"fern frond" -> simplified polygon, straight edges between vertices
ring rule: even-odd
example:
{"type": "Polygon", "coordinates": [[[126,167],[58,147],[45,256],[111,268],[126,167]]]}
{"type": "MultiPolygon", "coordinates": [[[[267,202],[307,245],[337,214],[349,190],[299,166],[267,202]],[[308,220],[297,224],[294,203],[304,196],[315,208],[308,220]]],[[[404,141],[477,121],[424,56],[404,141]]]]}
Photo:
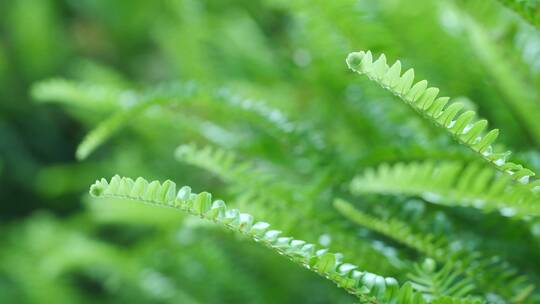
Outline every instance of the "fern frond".
{"type": "Polygon", "coordinates": [[[76,159],[83,160],[120,128],[133,118],[139,115],[151,106],[166,103],[178,102],[192,96],[196,92],[195,87],[191,82],[180,84],[176,84],[172,87],[168,86],[164,88],[160,87],[143,94],[135,95],[133,103],[101,122],[92,130],[87,134],[77,148],[76,153],[76,159]]]}
{"type": "Polygon", "coordinates": [[[280,109],[273,108],[261,101],[250,99],[234,93],[229,88],[222,88],[216,91],[215,96],[216,99],[228,105],[252,114],[260,120],[262,120],[277,130],[282,134],[288,134],[292,132],[298,131],[299,126],[297,126],[294,122],[290,121],[286,114],[279,110],[280,109]]]}
{"type": "Polygon", "coordinates": [[[431,257],[442,257],[445,253],[444,248],[446,244],[446,240],[442,239],[430,234],[426,235],[420,235],[413,232],[408,225],[400,221],[393,219],[382,221],[375,217],[367,214],[359,210],[349,203],[341,199],[336,199],[334,202],[334,206],[340,213],[354,222],[366,227],[383,235],[388,236],[406,246],[412,248],[425,255],[431,257]]]}
{"type": "MultiPolygon", "coordinates": [[[[215,148],[210,146],[198,147],[194,144],[185,144],[179,146],[175,151],[175,159],[182,162],[202,168],[214,174],[227,184],[228,188],[236,198],[236,203],[243,208],[248,208],[252,212],[258,208],[252,208],[254,203],[265,206],[265,214],[269,211],[279,211],[277,209],[285,207],[287,201],[292,199],[288,187],[284,187],[284,183],[279,183],[280,179],[266,170],[263,170],[250,161],[240,160],[236,153],[219,148],[215,148]]],[[[290,221],[289,225],[285,223],[287,217],[283,217],[283,221],[279,224],[287,226],[294,225],[294,221],[290,221]]],[[[292,210],[288,210],[288,214],[292,215],[292,210]]],[[[295,193],[300,192],[296,188],[295,193]]]]}
{"type": "Polygon", "coordinates": [[[265,167],[251,160],[243,160],[234,152],[219,148],[210,146],[198,147],[194,144],[185,144],[179,146],[175,151],[176,160],[205,169],[218,177],[227,184],[229,190],[236,198],[236,203],[243,208],[248,208],[249,211],[258,215],[263,215],[285,212],[292,217],[280,216],[280,225],[285,228],[297,226],[292,218],[293,213],[299,218],[304,217],[309,209],[291,209],[286,207],[305,196],[302,186],[293,180],[288,173],[286,180],[271,167],[265,167]],[[260,208],[253,208],[254,205],[264,206],[264,213],[258,214],[260,208]]]}
{"type": "Polygon", "coordinates": [[[486,302],[480,299],[467,297],[465,298],[458,298],[446,296],[443,296],[432,301],[431,304],[481,304],[486,303],[486,302]]]}
{"type": "Polygon", "coordinates": [[[503,216],[540,216],[540,198],[526,189],[525,186],[513,183],[507,175],[499,175],[490,168],[484,168],[477,164],[464,165],[459,162],[450,161],[438,163],[431,161],[424,162],[398,163],[393,165],[383,164],[376,168],[369,168],[361,175],[354,178],[350,186],[351,192],[357,195],[371,193],[414,196],[418,196],[431,203],[449,206],[456,206],[471,207],[486,211],[498,210],[503,216]]]}
{"type": "Polygon", "coordinates": [[[130,199],[153,205],[178,209],[195,216],[214,222],[234,231],[250,237],[257,242],[261,243],[298,264],[330,280],[357,297],[364,303],[425,303],[420,294],[413,291],[411,284],[404,284],[401,288],[395,279],[383,277],[372,273],[356,270],[357,266],[341,262],[341,255],[328,252],[326,249],[317,249],[315,245],[291,238],[280,236],[281,232],[277,230],[271,230],[269,224],[265,222],[255,222],[251,215],[240,212],[236,209],[228,209],[222,200],[212,201],[211,193],[203,192],[198,194],[192,193],[190,187],[185,186],[176,191],[176,186],[174,182],[168,180],[162,183],[156,181],[148,182],[140,177],[135,180],[124,177],[114,176],[109,182],[104,179],[96,181],[90,188],[90,194],[95,197],[105,197],[130,199]]]}
{"type": "Polygon", "coordinates": [[[145,90],[123,90],[117,87],[60,79],[52,79],[35,84],[32,89],[32,93],[35,99],[41,101],[52,101],[73,104],[89,109],[98,110],[105,112],[114,112],[113,114],[101,122],[87,134],[77,149],[76,156],[79,160],[85,159],[97,148],[131,119],[138,116],[150,107],[157,105],[171,104],[197,95],[202,100],[210,100],[213,107],[220,106],[225,110],[234,112],[234,115],[243,115],[247,120],[255,123],[280,140],[289,141],[319,150],[323,147],[319,134],[306,134],[302,127],[290,121],[284,113],[267,105],[261,101],[257,101],[235,94],[226,88],[219,88],[211,86],[201,86],[192,81],[163,83],[145,90]]]}
{"type": "Polygon", "coordinates": [[[322,134],[300,122],[292,120],[286,113],[280,109],[274,107],[261,100],[254,100],[235,93],[231,90],[227,88],[222,88],[217,90],[213,96],[215,100],[226,105],[228,109],[234,109],[238,113],[242,114],[245,120],[251,122],[257,126],[261,126],[267,133],[272,135],[275,139],[293,147],[298,150],[301,146],[302,150],[315,151],[322,151],[325,147],[324,140],[322,134]]]}
{"type": "Polygon", "coordinates": [[[409,274],[409,278],[411,281],[414,288],[419,291],[423,292],[428,300],[445,296],[457,298],[464,297],[475,289],[473,281],[464,275],[454,267],[452,262],[448,262],[441,268],[437,270],[436,262],[430,258],[426,258],[422,264],[414,264],[414,273],[409,274]]]}
{"type": "MultiPolygon", "coordinates": [[[[179,145],[175,151],[175,159],[182,162],[202,168],[214,174],[225,182],[236,184],[242,184],[245,192],[246,185],[252,187],[260,187],[262,184],[267,189],[277,184],[279,177],[267,170],[263,170],[257,166],[254,162],[241,160],[236,153],[223,149],[209,146],[199,147],[194,143],[179,145]]],[[[279,195],[285,195],[284,191],[280,191],[279,195]]],[[[261,193],[262,196],[269,197],[269,196],[261,193]]],[[[271,188],[275,191],[275,187],[271,188]]]]}
{"type": "Polygon", "coordinates": [[[455,267],[472,280],[478,288],[503,297],[509,300],[516,298],[525,299],[533,293],[534,287],[526,277],[518,275],[517,271],[498,257],[484,257],[475,252],[470,252],[466,250],[454,250],[450,247],[446,238],[429,234],[425,236],[413,232],[406,223],[395,219],[383,220],[368,214],[356,208],[351,204],[341,199],[336,199],[333,206],[345,217],[358,224],[392,239],[397,242],[415,250],[427,257],[432,258],[442,264],[452,260],[460,261],[455,267]]]}
{"type": "Polygon", "coordinates": [[[100,123],[86,135],[78,146],[76,152],[76,158],[79,160],[84,160],[97,148],[101,145],[132,118],[140,113],[153,104],[163,101],[162,99],[150,99],[139,103],[125,110],[122,110],[112,115],[100,123]]]}
{"type": "Polygon", "coordinates": [[[198,148],[195,144],[185,144],[178,146],[174,153],[176,160],[200,167],[215,174],[220,178],[225,181],[233,180],[252,168],[250,164],[237,165],[238,161],[236,155],[232,152],[217,148],[212,148],[209,146],[202,148],[198,148]]]}
{"type": "Polygon", "coordinates": [[[373,249],[367,241],[359,240],[355,232],[351,231],[344,231],[333,225],[332,220],[316,221],[304,221],[303,219],[312,217],[314,213],[321,213],[321,208],[317,206],[315,195],[310,194],[312,187],[311,183],[302,178],[302,183],[297,183],[295,178],[288,174],[280,174],[281,170],[253,160],[243,158],[233,151],[209,146],[198,147],[195,143],[178,146],[175,152],[175,158],[179,161],[205,169],[220,179],[225,183],[227,193],[231,198],[230,204],[245,211],[257,217],[264,217],[269,221],[278,225],[290,234],[301,235],[305,238],[318,239],[323,235],[330,236],[332,246],[347,255],[357,257],[354,262],[364,268],[379,265],[369,270],[375,270],[386,267],[386,271],[391,272],[395,265],[390,263],[381,256],[379,251],[373,249]],[[301,202],[308,201],[314,202],[308,207],[301,202]]]}
{"type": "MultiPolygon", "coordinates": [[[[506,160],[511,152],[493,152],[493,144],[499,133],[499,129],[494,129],[484,133],[488,123],[485,119],[477,120],[475,112],[471,110],[462,112],[464,105],[459,102],[449,103],[450,97],[438,97],[439,89],[434,87],[428,87],[428,82],[424,80],[414,83],[414,70],[410,69],[402,74],[401,69],[401,64],[399,60],[389,68],[384,53],[374,62],[371,51],[351,52],[345,61],[350,69],[360,74],[364,74],[370,79],[400,98],[416,112],[435,125],[449,132],[455,140],[474,151],[477,155],[517,181],[528,185],[530,177],[536,175],[533,171],[518,164],[506,160]]],[[[535,188],[539,182],[532,182],[530,187],[535,188]]]]}
{"type": "Polygon", "coordinates": [[[81,82],[59,78],[55,78],[35,83],[31,89],[31,95],[35,100],[43,102],[58,102],[82,107],[92,109],[97,109],[108,110],[118,108],[119,97],[124,91],[116,87],[107,85],[81,82]]]}

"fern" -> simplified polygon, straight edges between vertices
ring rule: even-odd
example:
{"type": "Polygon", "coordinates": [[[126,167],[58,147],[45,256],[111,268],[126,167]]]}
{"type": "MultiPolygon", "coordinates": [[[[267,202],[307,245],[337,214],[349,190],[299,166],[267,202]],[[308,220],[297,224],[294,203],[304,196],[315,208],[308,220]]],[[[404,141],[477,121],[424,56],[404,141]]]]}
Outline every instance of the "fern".
{"type": "MultiPolygon", "coordinates": [[[[366,227],[371,230],[386,236],[406,246],[414,249],[428,257],[433,257],[440,261],[448,258],[447,242],[446,239],[430,234],[424,236],[413,232],[408,225],[395,219],[380,220],[358,210],[344,200],[338,199],[334,201],[335,208],[343,215],[356,223],[366,227]]],[[[456,269],[449,263],[438,273],[433,273],[435,266],[430,264],[435,262],[429,258],[425,268],[430,268],[425,271],[415,265],[416,275],[409,275],[413,286],[417,290],[423,293],[426,300],[430,301],[446,296],[448,301],[464,296],[474,289],[474,284],[470,278],[466,277],[458,282],[454,282],[455,277],[448,272],[456,273],[456,269]],[[451,286],[456,289],[450,289],[451,286]]]]}
{"type": "MultiPolygon", "coordinates": [[[[415,250],[428,258],[432,258],[441,263],[455,263],[451,266],[467,276],[466,280],[472,282],[482,290],[491,293],[500,295],[510,301],[515,298],[526,299],[534,292],[534,285],[526,278],[517,274],[516,270],[496,257],[484,257],[478,253],[460,249],[452,249],[451,245],[445,236],[430,234],[424,235],[413,232],[406,223],[396,219],[381,220],[358,209],[349,203],[341,199],[336,199],[333,206],[345,217],[358,224],[392,239],[397,242],[415,250]]],[[[465,290],[470,289],[470,284],[465,284],[469,286],[465,290]]]]}
{"type": "Polygon", "coordinates": [[[438,298],[431,302],[433,304],[480,304],[485,303],[485,302],[479,299],[471,298],[456,298],[447,296],[443,296],[443,297],[438,298]]]}
{"type": "Polygon", "coordinates": [[[269,106],[262,102],[243,97],[224,87],[202,86],[192,81],[163,83],[143,90],[122,90],[116,87],[97,84],[91,84],[60,79],[52,79],[35,84],[32,89],[32,95],[39,101],[54,101],[76,105],[82,108],[103,111],[113,111],[112,115],[102,121],[88,133],[78,147],[76,153],[77,159],[84,160],[98,147],[130,121],[140,115],[153,106],[161,107],[199,98],[198,103],[202,103],[207,99],[215,106],[232,113],[231,115],[242,115],[244,119],[253,122],[273,135],[276,139],[290,141],[305,148],[322,150],[320,135],[316,134],[310,134],[301,126],[290,121],[283,112],[269,106]]]}
{"type": "Polygon", "coordinates": [[[452,263],[448,262],[439,270],[436,269],[437,265],[433,259],[428,258],[421,264],[415,264],[414,268],[415,272],[409,275],[414,288],[424,293],[425,296],[429,299],[438,298],[444,296],[460,298],[465,296],[475,289],[473,281],[469,278],[465,277],[458,271],[454,268],[452,263]]]}
{"type": "Polygon", "coordinates": [[[237,154],[223,149],[207,146],[200,148],[193,144],[181,145],[175,150],[175,156],[176,160],[204,169],[211,172],[225,182],[230,193],[236,197],[236,202],[239,207],[246,208],[253,212],[262,209],[253,206],[264,206],[264,213],[256,215],[266,214],[271,210],[270,214],[277,215],[280,219],[280,225],[284,228],[294,227],[296,220],[305,216],[307,209],[299,210],[293,210],[286,207],[291,205],[294,200],[291,193],[295,193],[298,196],[302,190],[298,187],[294,187],[292,182],[287,183],[279,179],[271,170],[265,170],[251,161],[245,160],[240,160],[237,154]],[[281,216],[285,211],[289,216],[281,216]]]}
{"type": "Polygon", "coordinates": [[[471,207],[486,211],[498,210],[503,216],[514,216],[527,217],[540,215],[540,200],[537,194],[533,194],[522,186],[512,183],[511,179],[505,175],[499,176],[489,168],[484,168],[477,164],[464,165],[460,162],[442,162],[427,161],[423,162],[399,163],[393,165],[383,164],[376,168],[369,168],[361,175],[353,179],[350,186],[352,193],[359,195],[373,193],[414,196],[419,196],[429,202],[449,206],[456,206],[471,207]]]}
{"type": "Polygon", "coordinates": [[[340,213],[353,221],[379,233],[390,237],[405,245],[418,251],[427,256],[434,257],[441,257],[446,253],[443,249],[446,244],[446,239],[438,238],[434,235],[419,235],[414,233],[408,225],[400,221],[393,219],[382,221],[355,208],[349,203],[341,199],[336,199],[334,202],[334,206],[340,213]]]}
{"type": "Polygon", "coordinates": [[[54,101],[77,105],[83,108],[109,112],[114,110],[114,113],[100,123],[86,135],[77,148],[76,155],[77,159],[84,160],[97,148],[122,127],[152,106],[175,103],[186,100],[201,92],[193,82],[171,83],[164,83],[139,92],[134,90],[122,90],[118,88],[104,85],[70,81],[62,79],[52,79],[33,85],[32,94],[37,100],[46,101],[54,101]]]}
{"type": "Polygon", "coordinates": [[[212,149],[211,147],[207,146],[201,149],[194,144],[185,144],[177,147],[175,151],[175,158],[179,161],[185,162],[202,168],[212,172],[225,181],[231,181],[241,176],[248,171],[253,169],[251,165],[246,163],[237,166],[238,161],[237,157],[234,153],[221,149],[212,149]]]}
{"type": "Polygon", "coordinates": [[[275,168],[262,160],[251,160],[241,156],[232,151],[209,146],[198,147],[194,144],[180,145],[175,152],[175,158],[179,161],[202,168],[213,174],[224,182],[227,193],[231,198],[230,203],[241,209],[246,210],[257,217],[264,217],[271,222],[278,223],[281,228],[291,234],[302,235],[306,238],[314,239],[327,238],[334,247],[354,258],[354,262],[363,268],[379,265],[371,270],[395,271],[396,266],[385,260],[381,253],[372,247],[370,240],[359,240],[354,231],[347,231],[335,226],[336,217],[330,217],[331,213],[325,212],[328,216],[312,221],[303,220],[314,217],[327,207],[325,202],[317,203],[317,189],[322,179],[317,177],[314,181],[303,179],[299,180],[290,172],[275,168]],[[305,201],[313,202],[306,206],[305,201]]]}
{"type": "Polygon", "coordinates": [[[97,127],[90,131],[84,138],[77,148],[75,156],[79,160],[84,160],[97,148],[107,140],[112,134],[123,126],[130,119],[135,115],[142,111],[151,103],[156,102],[155,99],[147,103],[141,103],[125,111],[118,112],[100,123],[97,127]]]}
{"type": "Polygon", "coordinates": [[[539,0],[437,1],[280,0],[262,1],[175,0],[171,1],[64,1],[17,0],[0,2],[3,19],[0,28],[0,101],[0,190],[4,203],[0,207],[0,303],[114,303],[349,303],[357,300],[365,303],[516,304],[540,303],[540,206],[540,180],[533,179],[540,166],[540,63],[539,0]],[[97,181],[83,196],[94,176],[113,172],[137,176],[164,176],[214,193],[191,193],[189,186],[178,189],[174,183],[117,177],[97,181]],[[373,57],[369,49],[406,58],[415,71],[387,61],[385,55],[373,57]],[[498,2],[506,4],[535,27],[523,22],[498,2]],[[457,98],[441,97],[435,82],[457,98]],[[362,46],[366,51],[348,54],[351,46],[362,46]],[[429,82],[414,78],[419,70],[429,82]],[[349,68],[368,77],[355,78],[349,68]]]}
{"type": "Polygon", "coordinates": [[[143,112],[151,106],[166,103],[171,103],[181,101],[193,96],[197,91],[193,83],[188,82],[184,84],[176,84],[173,86],[158,87],[135,98],[133,104],[117,112],[102,122],[85,136],[83,140],[77,148],[76,155],[79,160],[83,160],[107,139],[130,120],[143,112]]]}
{"type": "MultiPolygon", "coordinates": [[[[483,134],[487,126],[487,120],[475,120],[476,113],[472,110],[461,112],[464,106],[461,102],[455,102],[448,105],[450,97],[437,97],[440,89],[428,86],[426,79],[414,84],[414,70],[410,69],[401,75],[401,64],[399,60],[389,68],[386,62],[386,58],[383,53],[374,63],[371,51],[350,53],[346,61],[350,69],[360,74],[364,74],[370,79],[376,82],[397,96],[423,117],[432,123],[450,133],[457,141],[473,150],[476,154],[502,172],[523,184],[529,184],[530,177],[535,175],[533,171],[515,163],[506,161],[511,152],[494,152],[492,146],[500,131],[495,129],[483,134]]],[[[530,182],[531,189],[535,189],[539,182],[530,182]]]]}
{"type": "Polygon", "coordinates": [[[277,196],[285,200],[288,196],[288,190],[299,192],[298,188],[293,187],[292,182],[286,183],[270,170],[265,170],[251,161],[244,161],[240,160],[237,154],[233,152],[218,148],[214,148],[207,146],[200,148],[193,144],[185,144],[177,147],[175,151],[175,156],[176,160],[200,167],[214,174],[225,182],[230,184],[234,192],[252,201],[255,197],[267,202],[277,196]],[[260,191],[263,186],[265,191],[260,191]]]}
{"type": "Polygon", "coordinates": [[[413,291],[410,284],[406,284],[400,287],[395,279],[382,277],[371,273],[356,270],[357,266],[341,262],[341,255],[328,252],[326,249],[317,249],[315,245],[291,238],[280,236],[281,232],[277,230],[271,230],[269,224],[265,222],[254,222],[253,217],[245,213],[241,213],[236,209],[228,209],[223,201],[219,200],[212,202],[211,194],[204,192],[198,194],[192,193],[190,188],[185,186],[176,191],[176,185],[168,180],[161,184],[157,180],[149,183],[144,179],[139,177],[135,181],[129,178],[114,176],[109,182],[104,179],[99,180],[90,187],[90,195],[97,197],[106,197],[131,199],[158,206],[179,209],[190,214],[222,225],[227,228],[250,237],[270,248],[294,262],[330,280],[357,297],[364,303],[419,303],[424,303],[420,294],[413,291]]]}

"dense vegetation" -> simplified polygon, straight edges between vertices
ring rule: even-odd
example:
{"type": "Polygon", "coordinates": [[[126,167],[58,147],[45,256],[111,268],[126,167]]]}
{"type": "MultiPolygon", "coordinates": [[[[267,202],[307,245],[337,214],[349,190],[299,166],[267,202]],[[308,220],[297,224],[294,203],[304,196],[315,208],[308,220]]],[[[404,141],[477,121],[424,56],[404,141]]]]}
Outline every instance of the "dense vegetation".
{"type": "Polygon", "coordinates": [[[371,1],[345,0],[245,0],[73,1],[12,0],[0,2],[0,146],[0,303],[515,303],[540,303],[540,180],[534,176],[540,170],[540,3],[535,0],[467,1],[463,0],[371,1]]]}

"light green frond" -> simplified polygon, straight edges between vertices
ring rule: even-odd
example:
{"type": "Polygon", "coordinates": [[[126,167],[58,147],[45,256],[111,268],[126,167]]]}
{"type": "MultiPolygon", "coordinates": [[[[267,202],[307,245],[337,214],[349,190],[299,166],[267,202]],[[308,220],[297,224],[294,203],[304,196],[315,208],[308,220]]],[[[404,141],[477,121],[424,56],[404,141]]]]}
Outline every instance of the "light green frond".
{"type": "MultiPolygon", "coordinates": [[[[529,180],[535,173],[519,164],[506,161],[511,152],[493,152],[493,145],[499,133],[498,128],[486,132],[487,120],[483,119],[477,120],[475,111],[463,111],[464,104],[457,102],[449,103],[449,97],[438,97],[439,88],[429,87],[426,79],[414,83],[414,70],[410,69],[401,76],[401,65],[398,60],[391,68],[386,63],[386,58],[383,53],[378,59],[374,61],[371,52],[360,51],[349,54],[346,61],[349,68],[357,73],[365,75],[401,99],[414,110],[427,120],[450,133],[457,141],[473,150],[477,155],[517,181],[524,184],[529,184],[529,180]]],[[[530,183],[530,188],[535,188],[538,183],[530,183]]]]}
{"type": "Polygon", "coordinates": [[[302,220],[311,216],[315,212],[321,212],[320,207],[316,207],[314,202],[308,209],[302,202],[315,199],[309,193],[313,187],[304,179],[302,185],[293,182],[291,174],[281,175],[277,173],[276,168],[265,166],[252,160],[243,158],[233,151],[209,146],[198,147],[194,144],[186,144],[178,147],[175,152],[175,158],[179,161],[205,169],[221,179],[225,184],[227,193],[231,198],[229,203],[257,217],[263,217],[290,233],[314,240],[324,235],[330,236],[332,245],[348,256],[361,257],[354,260],[355,264],[361,264],[362,268],[374,265],[373,261],[377,261],[377,268],[369,270],[376,270],[384,264],[389,265],[385,259],[364,240],[359,240],[354,232],[333,228],[328,221],[317,221],[311,222],[302,220]]]}
{"type": "Polygon", "coordinates": [[[168,180],[162,183],[155,181],[149,182],[140,177],[135,180],[124,177],[115,176],[109,181],[102,179],[97,181],[90,188],[90,195],[97,197],[110,197],[136,200],[147,204],[178,209],[195,216],[208,220],[249,237],[257,242],[261,243],[298,264],[332,281],[360,299],[362,303],[425,303],[420,294],[415,292],[408,283],[400,287],[395,279],[382,277],[371,273],[357,270],[357,266],[347,263],[343,263],[341,255],[328,252],[326,249],[319,249],[313,244],[309,244],[304,241],[282,236],[280,231],[271,229],[269,224],[265,222],[256,222],[250,214],[242,213],[236,209],[228,209],[222,200],[212,201],[211,193],[203,192],[198,194],[192,193],[190,187],[184,186],[177,191],[175,183],[168,180]]]}
{"type": "Polygon", "coordinates": [[[383,164],[376,168],[367,169],[364,173],[354,178],[350,187],[352,192],[357,195],[373,193],[382,194],[416,196],[421,197],[427,201],[432,203],[451,206],[471,207],[486,211],[498,210],[503,216],[535,216],[540,215],[540,198],[522,185],[513,183],[508,176],[498,174],[489,168],[484,168],[478,164],[463,165],[459,162],[444,162],[424,161],[426,162],[398,163],[393,165],[383,164]]]}

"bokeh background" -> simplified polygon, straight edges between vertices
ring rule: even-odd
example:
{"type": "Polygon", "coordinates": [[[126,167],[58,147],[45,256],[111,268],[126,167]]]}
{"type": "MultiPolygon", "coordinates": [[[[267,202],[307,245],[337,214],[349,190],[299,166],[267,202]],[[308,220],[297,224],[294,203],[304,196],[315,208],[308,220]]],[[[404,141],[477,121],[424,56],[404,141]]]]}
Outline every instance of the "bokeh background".
{"type": "MultiPolygon", "coordinates": [[[[121,201],[99,201],[88,197],[88,187],[95,179],[116,174],[174,180],[179,184],[190,184],[196,191],[209,190],[301,238],[344,252],[367,270],[404,279],[403,264],[415,258],[397,253],[391,240],[374,238],[366,229],[345,227],[329,205],[335,194],[345,192],[345,183],[364,168],[387,162],[433,159],[469,160],[473,157],[376,86],[348,71],[344,61],[348,52],[367,49],[387,54],[391,61],[399,59],[448,95],[458,97],[501,130],[501,142],[516,152],[514,156],[534,169],[540,168],[539,144],[540,32],[496,1],[398,0],[365,1],[351,0],[233,0],[117,0],[12,0],[0,2],[0,303],[351,303],[353,299],[327,281],[242,238],[182,214],[121,201]],[[239,159],[257,163],[263,172],[283,183],[269,188],[269,183],[250,184],[241,177],[215,174],[215,167],[174,159],[175,147],[188,143],[235,151],[239,159]],[[76,150],[87,132],[112,115],[127,108],[145,95],[162,93],[176,102],[149,107],[115,130],[90,154],[76,150]],[[257,203],[247,204],[239,193],[250,191],[264,192],[257,203]],[[295,208],[285,210],[270,200],[281,200],[295,208]]],[[[506,234],[512,245],[502,245],[494,241],[486,246],[506,256],[525,272],[538,268],[536,245],[523,243],[532,239],[538,244],[540,228],[517,227],[506,234]]],[[[423,228],[442,231],[456,222],[432,210],[423,228]]],[[[423,201],[400,198],[414,215],[426,208],[423,201]]]]}

